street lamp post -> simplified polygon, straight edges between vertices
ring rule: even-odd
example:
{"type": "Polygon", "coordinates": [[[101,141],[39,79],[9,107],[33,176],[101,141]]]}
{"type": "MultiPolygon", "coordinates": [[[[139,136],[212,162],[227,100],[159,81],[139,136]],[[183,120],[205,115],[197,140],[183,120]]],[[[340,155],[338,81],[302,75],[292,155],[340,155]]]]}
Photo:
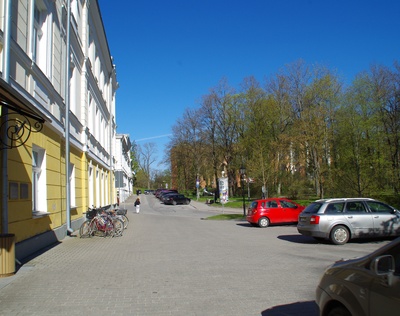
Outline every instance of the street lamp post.
{"type": "Polygon", "coordinates": [[[242,165],[239,170],[240,172],[242,184],[242,190],[243,206],[243,216],[246,216],[246,210],[245,201],[244,184],[244,178],[246,170],[244,166],[242,165]]]}

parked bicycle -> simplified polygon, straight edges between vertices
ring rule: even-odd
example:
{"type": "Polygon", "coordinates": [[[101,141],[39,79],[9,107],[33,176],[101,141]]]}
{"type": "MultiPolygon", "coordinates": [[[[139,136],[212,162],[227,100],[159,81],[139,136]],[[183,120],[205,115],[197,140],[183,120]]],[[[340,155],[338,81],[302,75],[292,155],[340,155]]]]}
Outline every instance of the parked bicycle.
{"type": "Polygon", "coordinates": [[[125,209],[114,209],[116,210],[106,211],[111,217],[114,217],[119,219],[123,222],[124,226],[124,229],[127,229],[129,222],[129,220],[127,216],[126,215],[127,210],[125,209]]]}
{"type": "Polygon", "coordinates": [[[93,209],[89,209],[86,215],[87,220],[81,225],[80,230],[80,237],[83,238],[87,237],[91,237],[95,235],[115,237],[121,236],[123,232],[124,228],[124,222],[119,218],[112,216],[103,210],[94,208],[93,209]]]}
{"type": "Polygon", "coordinates": [[[123,221],[124,225],[124,229],[126,229],[129,223],[129,220],[127,216],[126,217],[127,211],[127,209],[119,208],[120,207],[116,204],[109,204],[111,205],[104,206],[99,209],[105,212],[106,212],[113,217],[116,217],[123,221]]]}

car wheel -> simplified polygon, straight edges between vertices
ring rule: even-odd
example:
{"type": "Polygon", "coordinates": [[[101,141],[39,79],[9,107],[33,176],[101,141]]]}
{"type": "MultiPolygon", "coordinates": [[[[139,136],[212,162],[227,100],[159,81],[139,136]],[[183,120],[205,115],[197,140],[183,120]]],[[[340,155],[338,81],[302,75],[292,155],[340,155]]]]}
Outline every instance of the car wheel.
{"type": "Polygon", "coordinates": [[[347,243],[349,239],[349,231],[345,226],[339,225],[335,227],[334,227],[331,232],[330,235],[330,239],[332,242],[333,243],[337,245],[343,245],[347,243]]]}
{"type": "Polygon", "coordinates": [[[174,206],[177,205],[177,202],[174,200],[172,203],[174,206]]]}
{"type": "Polygon", "coordinates": [[[185,204],[188,205],[190,204],[190,201],[188,200],[186,200],[185,204]]]}
{"type": "Polygon", "coordinates": [[[343,306],[337,306],[333,308],[327,313],[327,316],[351,316],[351,313],[343,306]]]}
{"type": "Polygon", "coordinates": [[[264,228],[268,227],[270,223],[269,219],[267,217],[263,217],[259,219],[258,223],[259,227],[264,228]]]}

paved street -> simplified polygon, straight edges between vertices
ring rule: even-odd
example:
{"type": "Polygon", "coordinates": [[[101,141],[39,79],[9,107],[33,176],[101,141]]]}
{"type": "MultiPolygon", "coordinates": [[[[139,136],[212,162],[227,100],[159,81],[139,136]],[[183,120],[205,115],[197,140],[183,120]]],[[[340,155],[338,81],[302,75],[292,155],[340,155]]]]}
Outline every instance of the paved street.
{"type": "Polygon", "coordinates": [[[237,221],[214,221],[202,219],[215,214],[232,211],[227,208],[221,209],[195,202],[188,206],[173,206],[163,205],[153,196],[141,195],[142,202],[140,214],[135,214],[133,203],[136,196],[132,197],[124,206],[128,208],[129,226],[122,237],[114,238],[95,237],[86,239],[67,237],[60,243],[24,263],[15,276],[0,279],[0,315],[217,315],[270,315],[317,315],[314,299],[315,288],[325,267],[336,260],[364,255],[389,241],[352,242],[342,246],[335,246],[328,243],[319,244],[311,238],[299,235],[295,226],[277,226],[264,229],[252,227],[245,222],[237,221]]]}

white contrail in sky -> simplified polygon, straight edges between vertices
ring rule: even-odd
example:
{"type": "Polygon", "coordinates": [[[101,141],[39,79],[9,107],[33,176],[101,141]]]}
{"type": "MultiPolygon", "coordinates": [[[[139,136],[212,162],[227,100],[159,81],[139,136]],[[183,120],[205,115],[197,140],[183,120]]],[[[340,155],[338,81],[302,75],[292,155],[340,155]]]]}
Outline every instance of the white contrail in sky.
{"type": "Polygon", "coordinates": [[[163,134],[165,135],[161,135],[145,138],[135,140],[136,142],[148,140],[160,138],[172,136],[172,134],[163,134]]]}

